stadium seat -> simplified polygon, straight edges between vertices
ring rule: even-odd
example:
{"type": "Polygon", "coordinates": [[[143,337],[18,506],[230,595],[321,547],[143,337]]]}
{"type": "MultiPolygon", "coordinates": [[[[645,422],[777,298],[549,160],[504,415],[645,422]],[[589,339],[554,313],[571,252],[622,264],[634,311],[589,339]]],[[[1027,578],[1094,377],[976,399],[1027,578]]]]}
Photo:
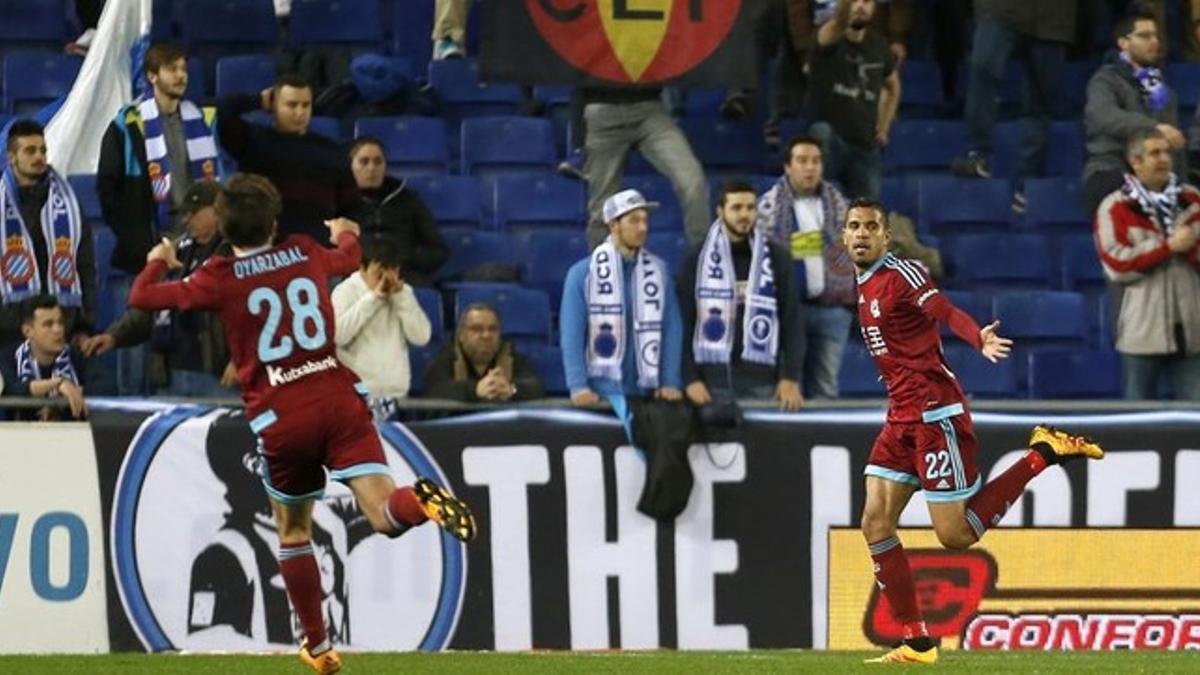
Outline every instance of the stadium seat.
{"type": "Polygon", "coordinates": [[[585,183],[552,174],[519,176],[502,176],[497,178],[494,187],[494,196],[496,224],[499,229],[514,230],[526,228],[565,227],[582,231],[586,223],[585,197],[586,199],[585,183]]]}
{"type": "Polygon", "coordinates": [[[642,175],[626,175],[621,189],[637,189],[648,201],[660,203],[659,207],[650,213],[650,229],[651,233],[668,231],[680,233],[683,229],[683,217],[682,210],[669,179],[659,174],[646,174],[642,175]]]}
{"type": "Polygon", "coordinates": [[[18,116],[33,114],[55,99],[68,94],[82,63],[82,58],[63,54],[24,52],[12,52],[4,56],[3,78],[6,103],[3,109],[18,116]]]}
{"type": "Polygon", "coordinates": [[[1085,138],[1085,130],[1082,121],[1077,119],[1069,121],[1058,121],[1052,122],[1047,140],[1044,168],[1045,175],[1077,179],[1082,173],[1086,157],[1085,138]]]}
{"type": "Polygon", "coordinates": [[[221,58],[216,62],[216,94],[218,98],[234,94],[258,94],[264,89],[273,85],[277,77],[275,57],[268,54],[253,54],[251,55],[229,56],[221,58]]]}
{"type": "Polygon", "coordinates": [[[1086,90],[1088,81],[1099,67],[1099,63],[1091,60],[1067,61],[1061,68],[1058,86],[1056,88],[1059,97],[1058,104],[1060,108],[1057,112],[1060,116],[1075,118],[1081,117],[1086,101],[1086,90]]]}
{"type": "Polygon", "coordinates": [[[406,179],[406,185],[418,193],[431,212],[440,229],[450,226],[479,228],[482,216],[482,195],[479,183],[475,178],[467,176],[413,176],[406,179]]]}
{"type": "Polygon", "coordinates": [[[720,173],[757,173],[763,170],[763,161],[766,154],[760,127],[752,122],[735,122],[718,119],[684,119],[678,124],[686,136],[694,153],[706,169],[720,173]]]}
{"type": "Polygon", "coordinates": [[[425,390],[425,371],[428,365],[442,349],[443,345],[432,340],[424,347],[409,346],[408,352],[411,376],[409,396],[422,394],[425,390]]]}
{"type": "Polygon", "coordinates": [[[963,235],[955,239],[953,260],[956,271],[956,277],[962,286],[976,290],[997,290],[1014,287],[1035,288],[1048,288],[1050,276],[1049,249],[1045,236],[1030,234],[984,234],[980,235],[963,235]]]}
{"type": "Polygon", "coordinates": [[[225,45],[246,44],[265,46],[273,45],[278,40],[279,30],[273,0],[184,0],[179,24],[181,29],[183,42],[189,46],[201,44],[218,43],[225,45]]]}
{"type": "MultiPolygon", "coordinates": [[[[992,321],[992,302],[991,295],[987,293],[962,290],[944,290],[943,292],[949,301],[956,307],[967,313],[981,326],[992,321]]],[[[942,334],[948,336],[953,334],[947,324],[943,322],[940,326],[942,334]]]]}
{"type": "MultiPolygon", "coordinates": [[[[518,85],[503,83],[486,85],[479,83],[479,65],[474,59],[452,59],[431,62],[429,66],[429,81],[438,99],[441,115],[448,125],[451,135],[452,148],[457,151],[458,128],[463,120],[469,117],[502,116],[511,116],[520,114],[521,94],[518,85]]],[[[425,52],[430,51],[428,32],[423,39],[425,52]]]]}
{"type": "MultiPolygon", "coordinates": [[[[997,113],[1001,119],[1011,119],[1019,114],[1024,91],[1025,67],[1025,59],[1010,58],[1007,62],[1003,78],[997,93],[998,104],[997,113]]],[[[957,90],[964,99],[968,89],[970,76],[970,61],[964,61],[959,64],[957,75],[957,90]]]]}
{"type": "Polygon", "coordinates": [[[1018,368],[1012,358],[992,363],[986,359],[973,347],[959,343],[953,343],[945,346],[945,358],[965,391],[969,396],[977,398],[1015,398],[1018,394],[1018,368]]]}
{"type": "Polygon", "coordinates": [[[446,174],[448,167],[449,157],[445,124],[440,118],[405,117],[379,117],[358,119],[355,125],[355,137],[372,136],[381,140],[387,157],[389,170],[406,176],[446,174]]]}
{"type": "Polygon", "coordinates": [[[529,235],[526,257],[525,285],[545,291],[550,298],[552,307],[557,309],[561,298],[564,281],[570,267],[588,255],[589,249],[583,227],[573,231],[565,230],[543,230],[534,232],[529,235]]]}
{"type": "Polygon", "coordinates": [[[461,148],[461,173],[465,175],[488,176],[554,170],[556,158],[552,124],[546,119],[519,117],[483,117],[465,120],[462,125],[461,148]]]}
{"type": "Polygon", "coordinates": [[[76,196],[83,219],[93,225],[104,222],[96,186],[96,176],[92,174],[78,174],[67,177],[76,196]]]}
{"type": "Polygon", "coordinates": [[[68,39],[68,24],[66,20],[66,0],[0,0],[0,46],[16,45],[22,48],[43,47],[61,50],[62,46],[68,39]]]}
{"type": "Polygon", "coordinates": [[[1181,108],[1195,109],[1200,102],[1200,62],[1169,62],[1164,69],[1164,79],[1174,89],[1178,99],[1178,103],[1181,108]]]}
{"type": "Polygon", "coordinates": [[[900,71],[902,96],[900,104],[902,118],[915,119],[935,117],[940,115],[945,105],[943,87],[940,69],[936,62],[917,60],[907,60],[900,71]]]}
{"type": "Polygon", "coordinates": [[[838,392],[840,396],[852,398],[862,398],[866,397],[877,398],[886,396],[885,387],[880,378],[878,369],[867,351],[856,343],[850,343],[845,348],[838,375],[838,392]]]}
{"type": "Polygon", "coordinates": [[[548,345],[524,345],[518,351],[532,362],[537,371],[547,397],[567,396],[569,392],[566,384],[562,353],[560,347],[548,345]]]}
{"type": "Polygon", "coordinates": [[[953,159],[967,153],[967,131],[965,123],[957,121],[929,120],[899,120],[892,127],[888,144],[884,152],[885,172],[947,172],[953,159]]]}
{"type": "Polygon", "coordinates": [[[1121,367],[1119,354],[1111,350],[1089,351],[1055,349],[1051,350],[1036,350],[1029,355],[1029,390],[1031,397],[1041,399],[1068,398],[1072,399],[1087,398],[1115,398],[1121,395],[1121,367]]]}
{"type": "Polygon", "coordinates": [[[549,296],[542,290],[515,287],[511,288],[491,288],[465,287],[458,290],[455,297],[455,317],[461,317],[464,310],[470,305],[477,302],[484,302],[495,308],[501,319],[502,331],[505,338],[522,344],[532,342],[549,343],[551,335],[550,304],[549,296]]]}
{"type": "Polygon", "coordinates": [[[1085,300],[1083,294],[1067,291],[1029,291],[998,293],[994,300],[994,316],[1002,322],[1002,334],[1019,342],[1059,343],[1063,346],[1083,345],[1086,341],[1085,300]]]}
{"type": "Polygon", "coordinates": [[[207,103],[212,97],[212,91],[209,85],[209,81],[206,75],[203,62],[198,59],[191,59],[187,61],[188,85],[185,94],[186,98],[200,105],[207,103]]]}
{"type": "Polygon", "coordinates": [[[465,228],[442,228],[442,235],[449,249],[449,258],[436,274],[438,281],[461,281],[466,274],[484,265],[506,265],[517,266],[519,263],[512,240],[505,234],[465,228]]]}
{"type": "Polygon", "coordinates": [[[441,295],[437,290],[430,288],[415,288],[414,292],[419,304],[429,320],[431,325],[431,342],[439,342],[445,337],[446,325],[441,295]]]}
{"type": "Polygon", "coordinates": [[[358,45],[364,48],[379,48],[383,35],[379,2],[364,2],[360,0],[292,0],[288,36],[290,44],[295,47],[307,47],[315,44],[330,43],[358,45]]]}
{"type": "Polygon", "coordinates": [[[651,231],[647,238],[645,248],[665,261],[673,278],[677,273],[689,247],[687,239],[682,233],[662,232],[651,231]]]}
{"type": "Polygon", "coordinates": [[[921,230],[937,235],[952,235],[962,233],[1006,231],[1012,219],[1012,190],[1009,181],[997,179],[976,179],[941,177],[923,177],[918,184],[918,207],[921,230]]]}
{"type": "MultiPolygon", "coordinates": [[[[410,60],[416,72],[422,73],[427,72],[431,56],[431,38],[434,16],[434,2],[398,2],[393,5],[390,24],[393,43],[392,53],[410,60]]],[[[479,14],[471,11],[470,15],[479,14]]]]}
{"type": "Polygon", "coordinates": [[[1064,237],[1060,241],[1061,279],[1061,287],[1065,290],[1083,291],[1089,289],[1103,289],[1105,285],[1105,278],[1092,235],[1073,235],[1064,237]]]}
{"type": "Polygon", "coordinates": [[[1025,224],[1029,227],[1041,232],[1086,233],[1091,231],[1091,220],[1083,207],[1077,178],[1039,178],[1025,180],[1024,190],[1026,199],[1025,224]]]}

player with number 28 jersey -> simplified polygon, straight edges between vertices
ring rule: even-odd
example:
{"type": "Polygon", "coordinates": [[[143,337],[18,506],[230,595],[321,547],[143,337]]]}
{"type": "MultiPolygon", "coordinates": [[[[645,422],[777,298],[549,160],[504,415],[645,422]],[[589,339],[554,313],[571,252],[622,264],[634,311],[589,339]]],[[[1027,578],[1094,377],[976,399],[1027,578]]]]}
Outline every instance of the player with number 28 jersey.
{"type": "Polygon", "coordinates": [[[305,236],[293,236],[273,245],[281,203],[277,190],[263,177],[240,173],[232,178],[217,202],[224,238],[233,246],[234,257],[214,256],[182,281],[161,282],[168,270],[179,265],[172,243],[166,239],[147,254],[148,263],[131,288],[130,304],[144,310],[206,310],[219,313],[241,384],[252,431],[258,436],[263,484],[271,500],[280,541],[280,571],[303,630],[300,658],[317,673],[337,673],[342,667],[323,620],[321,579],[311,544],[313,501],[322,498],[326,473],[350,487],[365,518],[376,532],[394,537],[430,519],[459,539],[470,540],[476,529],[469,507],[433,481],[422,477],[411,487],[395,487],[359,378],[336,359],[335,320],[328,287],[329,277],[347,275],[358,268],[361,256],[357,224],[343,219],[328,222],[336,249],[327,249],[305,236]]]}

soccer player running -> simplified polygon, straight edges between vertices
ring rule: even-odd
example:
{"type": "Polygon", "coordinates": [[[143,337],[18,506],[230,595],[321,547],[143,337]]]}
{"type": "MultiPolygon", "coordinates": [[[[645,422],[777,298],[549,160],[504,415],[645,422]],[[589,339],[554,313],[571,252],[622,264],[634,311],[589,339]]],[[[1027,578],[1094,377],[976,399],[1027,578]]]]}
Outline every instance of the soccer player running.
{"type": "Polygon", "coordinates": [[[1012,341],[997,335],[998,320],[981,329],[967,314],[954,307],[917,265],[887,253],[891,230],[880,202],[860,198],[850,205],[842,238],[858,273],[858,311],[862,335],[888,389],[889,405],[886,422],[870,453],[865,471],[866,496],[861,526],[874,564],[875,578],[905,636],[902,645],[868,662],[934,664],[939,650],[929,635],[919,609],[910,568],[897,532],[900,515],[916,490],[923,489],[934,529],[943,547],[964,550],[980,539],[1022,494],[1027,483],[1048,466],[1080,457],[1101,459],[1104,451],[1091,440],[1043,426],[1034,427],[1025,457],[995,479],[983,486],[975,463],[976,441],[964,392],[943,357],[937,324],[944,323],[962,340],[979,350],[992,363],[1009,356],[1012,341]]]}
{"type": "Polygon", "coordinates": [[[342,664],[328,637],[322,614],[322,582],[311,544],[313,502],[323,496],[326,466],[334,479],[347,483],[373,530],[394,537],[430,519],[462,541],[471,540],[476,530],[470,507],[428,479],[421,478],[411,487],[395,487],[358,378],[336,359],[335,322],[327,281],[331,275],[347,275],[358,269],[361,255],[357,223],[341,218],[327,222],[336,249],[327,249],[306,235],[292,236],[272,247],[281,208],[280,195],[266,178],[250,174],[235,174],[216,202],[223,235],[233,248],[234,257],[215,256],[182,281],[161,282],[168,270],[180,267],[173,244],[166,238],[147,254],[147,265],[132,285],[130,304],[142,310],[207,310],[219,313],[237,370],[251,428],[259,438],[263,483],[272,505],[280,542],[279,567],[290,599],[304,631],[299,657],[318,673],[338,673],[342,664]]]}

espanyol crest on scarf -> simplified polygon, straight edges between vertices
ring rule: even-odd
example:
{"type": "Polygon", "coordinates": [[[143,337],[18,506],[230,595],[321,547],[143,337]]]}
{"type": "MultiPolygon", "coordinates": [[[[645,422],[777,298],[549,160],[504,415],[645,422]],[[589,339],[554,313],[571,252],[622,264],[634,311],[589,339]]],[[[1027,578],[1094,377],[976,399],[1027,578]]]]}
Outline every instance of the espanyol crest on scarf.
{"type": "MultiPolygon", "coordinates": [[[[76,257],[82,234],[82,220],[73,191],[67,182],[52,169],[48,169],[46,179],[49,183],[47,200],[40,214],[43,238],[48,244],[47,256],[49,268],[47,292],[54,294],[63,306],[76,307],[82,306],[82,286],[76,266],[76,257]]],[[[32,239],[20,210],[20,194],[12,169],[8,169],[0,182],[0,209],[4,251],[0,259],[0,300],[5,304],[18,302],[43,292],[41,278],[34,252],[32,239]]]]}
{"type": "MultiPolygon", "coordinates": [[[[160,228],[165,228],[169,223],[169,214],[172,173],[169,161],[160,112],[153,96],[149,96],[136,105],[143,121],[148,176],[150,180],[160,228]]],[[[204,121],[203,113],[190,101],[184,100],[179,103],[179,111],[186,140],[189,176],[193,181],[217,179],[215,160],[217,156],[216,146],[211,131],[204,121]]]]}
{"type": "MultiPolygon", "coordinates": [[[[586,288],[588,311],[588,330],[587,355],[589,376],[621,382],[626,345],[625,294],[624,265],[610,238],[595,249],[590,259],[586,288]]],[[[665,300],[665,265],[657,257],[642,249],[636,253],[631,302],[634,311],[633,324],[638,374],[638,386],[644,389],[656,389],[659,385],[659,360],[665,300]]]]}
{"type": "MultiPolygon", "coordinates": [[[[722,221],[718,219],[710,228],[698,261],[696,292],[697,318],[693,341],[693,352],[698,363],[729,363],[734,343],[734,332],[730,329],[737,316],[736,277],[730,242],[722,221]]],[[[751,266],[745,293],[745,310],[743,318],[743,341],[742,360],[769,365],[777,362],[779,335],[778,312],[773,269],[767,239],[757,227],[751,240],[751,266]]]]}

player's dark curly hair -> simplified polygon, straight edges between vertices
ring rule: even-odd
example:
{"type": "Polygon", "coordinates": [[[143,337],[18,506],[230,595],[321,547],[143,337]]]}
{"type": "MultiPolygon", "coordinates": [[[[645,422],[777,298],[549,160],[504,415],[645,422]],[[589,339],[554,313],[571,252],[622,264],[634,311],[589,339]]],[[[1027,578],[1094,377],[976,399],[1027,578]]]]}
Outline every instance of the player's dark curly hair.
{"type": "Polygon", "coordinates": [[[236,247],[247,248],[269,244],[274,234],[276,221],[282,209],[281,198],[277,190],[268,179],[260,175],[239,172],[230,179],[216,201],[216,209],[221,221],[221,228],[224,238],[236,247]]]}

